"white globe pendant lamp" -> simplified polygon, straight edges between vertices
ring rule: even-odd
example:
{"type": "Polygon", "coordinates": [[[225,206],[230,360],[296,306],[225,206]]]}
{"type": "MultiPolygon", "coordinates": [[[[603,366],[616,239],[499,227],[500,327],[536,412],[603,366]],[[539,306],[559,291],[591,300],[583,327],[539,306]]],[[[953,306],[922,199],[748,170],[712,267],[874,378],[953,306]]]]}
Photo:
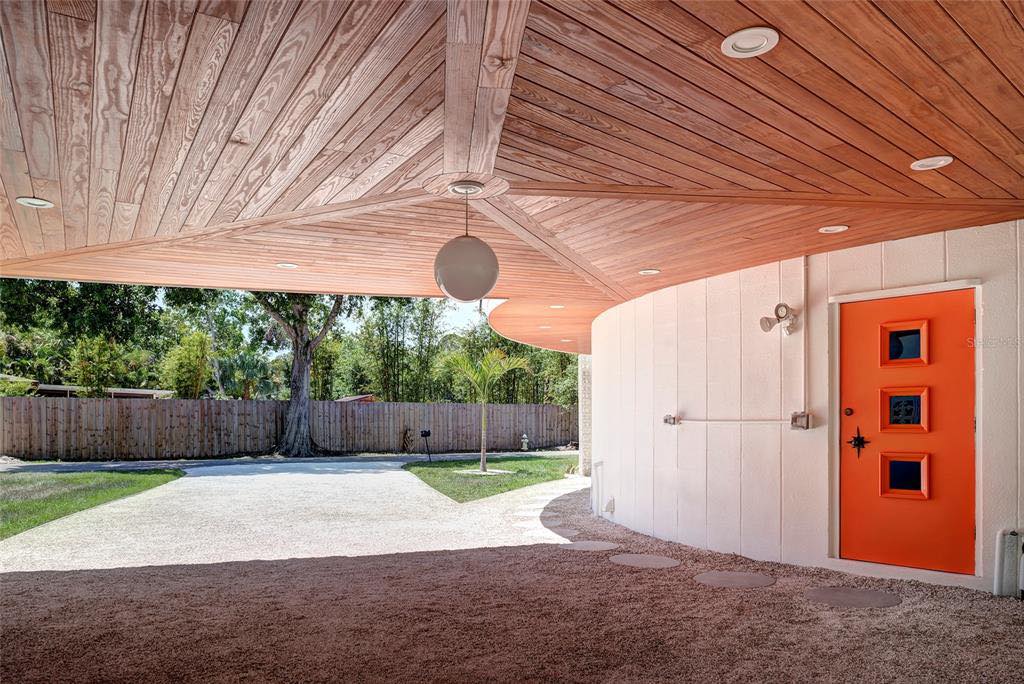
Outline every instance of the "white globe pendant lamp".
{"type": "Polygon", "coordinates": [[[484,298],[495,286],[499,273],[498,261],[492,249],[484,241],[469,235],[468,198],[482,191],[483,185],[470,181],[460,181],[449,185],[450,191],[466,197],[466,217],[465,221],[466,233],[447,242],[439,251],[435,258],[434,267],[435,279],[440,289],[449,297],[463,303],[473,302],[484,298]]]}

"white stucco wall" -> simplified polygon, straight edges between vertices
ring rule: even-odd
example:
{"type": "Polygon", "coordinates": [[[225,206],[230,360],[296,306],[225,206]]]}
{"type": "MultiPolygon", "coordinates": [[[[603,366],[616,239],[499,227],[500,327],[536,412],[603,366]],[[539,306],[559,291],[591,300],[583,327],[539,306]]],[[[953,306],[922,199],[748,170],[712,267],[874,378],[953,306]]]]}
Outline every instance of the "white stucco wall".
{"type": "Polygon", "coordinates": [[[1024,336],[1022,277],[1024,273],[1023,220],[870,245],[761,266],[664,289],[610,309],[595,320],[592,328],[594,507],[600,514],[638,531],[696,546],[760,559],[830,567],[862,573],[991,588],[994,534],[1002,527],[1024,527],[1024,470],[1020,435],[1024,430],[1021,340],[1024,336]],[[835,470],[828,419],[830,405],[829,296],[958,280],[981,278],[978,335],[990,344],[979,349],[978,577],[969,577],[835,559],[835,470]],[[761,332],[757,321],[782,300],[801,312],[800,328],[791,336],[761,332]],[[815,420],[812,431],[790,431],[787,417],[805,406],[815,420]],[[687,420],[675,426],[662,423],[665,414],[681,414],[687,420]],[[604,510],[614,498],[614,513],[604,510]]]}

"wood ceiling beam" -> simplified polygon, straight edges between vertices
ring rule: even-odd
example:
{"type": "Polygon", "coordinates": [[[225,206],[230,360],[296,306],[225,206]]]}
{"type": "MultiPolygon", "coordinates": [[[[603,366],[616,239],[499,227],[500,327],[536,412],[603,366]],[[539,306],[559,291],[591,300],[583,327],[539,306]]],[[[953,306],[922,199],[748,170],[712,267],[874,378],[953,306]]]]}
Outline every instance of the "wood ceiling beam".
{"type": "Polygon", "coordinates": [[[684,190],[668,187],[549,182],[528,182],[512,181],[506,194],[512,196],[579,197],[602,199],[645,200],[724,204],[747,204],[837,207],[859,207],[881,209],[902,209],[948,211],[1019,211],[1024,217],[1024,199],[974,198],[935,198],[883,197],[863,195],[842,195],[787,191],[726,190],[684,190]]]}
{"type": "Polygon", "coordinates": [[[445,88],[444,172],[493,173],[494,166],[524,31],[530,7],[530,0],[448,0],[445,88]]]}
{"type": "Polygon", "coordinates": [[[471,202],[472,207],[524,242],[575,273],[614,300],[621,301],[630,299],[635,295],[614,280],[579,254],[568,247],[549,230],[535,220],[510,200],[502,196],[471,202]]]}
{"type": "Polygon", "coordinates": [[[143,246],[147,247],[200,242],[213,237],[233,237],[269,227],[280,227],[305,224],[313,220],[336,220],[384,210],[434,201],[437,197],[420,189],[413,189],[388,194],[363,197],[352,201],[330,204],[188,231],[170,236],[156,236],[113,243],[107,243],[57,252],[46,253],[24,258],[9,259],[3,262],[4,266],[31,264],[63,259],[72,256],[135,249],[143,246]]]}

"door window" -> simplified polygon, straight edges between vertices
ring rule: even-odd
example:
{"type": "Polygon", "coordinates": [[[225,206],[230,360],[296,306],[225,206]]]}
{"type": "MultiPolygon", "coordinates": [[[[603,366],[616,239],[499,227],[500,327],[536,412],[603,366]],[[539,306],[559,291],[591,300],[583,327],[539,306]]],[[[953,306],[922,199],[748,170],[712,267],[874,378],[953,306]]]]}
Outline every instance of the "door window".
{"type": "Polygon", "coordinates": [[[880,456],[879,472],[880,476],[880,495],[884,497],[915,499],[928,499],[930,494],[929,489],[929,454],[919,453],[882,452],[880,456]]]}
{"type": "Polygon", "coordinates": [[[929,393],[927,387],[887,387],[880,390],[880,429],[884,432],[929,432],[929,393]]]}
{"type": "Polygon", "coordinates": [[[927,365],[929,360],[928,337],[928,320],[915,320],[882,323],[880,327],[880,366],[885,367],[918,366],[927,365]]]}

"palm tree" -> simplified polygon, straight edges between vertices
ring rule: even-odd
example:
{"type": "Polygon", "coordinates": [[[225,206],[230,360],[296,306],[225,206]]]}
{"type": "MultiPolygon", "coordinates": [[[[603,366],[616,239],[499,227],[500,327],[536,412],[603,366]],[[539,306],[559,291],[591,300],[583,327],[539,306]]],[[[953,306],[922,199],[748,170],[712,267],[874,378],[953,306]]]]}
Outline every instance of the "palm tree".
{"type": "Polygon", "coordinates": [[[518,356],[508,357],[501,350],[491,349],[477,362],[465,353],[457,353],[448,358],[447,363],[454,373],[462,377],[469,383],[481,408],[481,428],[480,471],[486,473],[487,405],[494,387],[499,380],[507,373],[517,369],[529,370],[527,359],[518,356]]]}
{"type": "Polygon", "coordinates": [[[262,356],[249,351],[245,351],[224,361],[222,367],[227,393],[247,400],[271,395],[274,389],[269,362],[262,356]]]}

